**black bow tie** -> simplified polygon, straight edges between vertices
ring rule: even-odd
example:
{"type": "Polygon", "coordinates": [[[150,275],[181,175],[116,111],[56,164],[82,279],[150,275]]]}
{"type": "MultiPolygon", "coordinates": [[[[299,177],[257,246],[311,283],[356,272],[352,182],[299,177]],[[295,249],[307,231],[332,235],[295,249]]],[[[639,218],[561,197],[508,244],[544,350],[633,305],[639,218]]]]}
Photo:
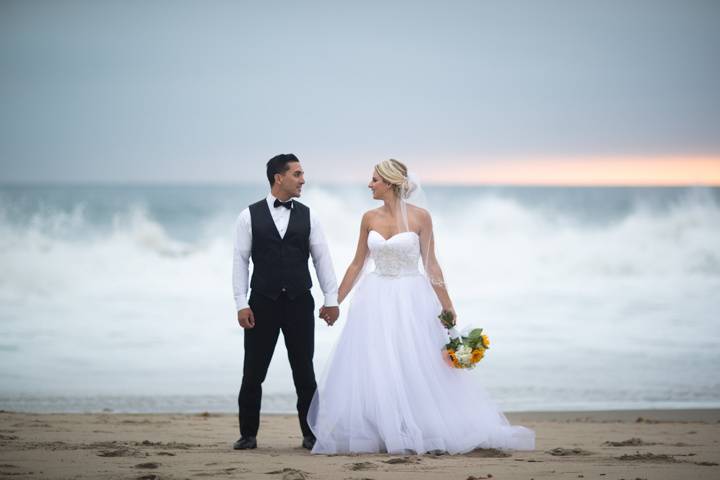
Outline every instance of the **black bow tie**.
{"type": "Polygon", "coordinates": [[[277,208],[281,206],[282,206],[288,209],[292,209],[293,207],[293,202],[294,201],[290,200],[286,202],[282,202],[278,199],[275,199],[274,203],[274,207],[277,208]]]}

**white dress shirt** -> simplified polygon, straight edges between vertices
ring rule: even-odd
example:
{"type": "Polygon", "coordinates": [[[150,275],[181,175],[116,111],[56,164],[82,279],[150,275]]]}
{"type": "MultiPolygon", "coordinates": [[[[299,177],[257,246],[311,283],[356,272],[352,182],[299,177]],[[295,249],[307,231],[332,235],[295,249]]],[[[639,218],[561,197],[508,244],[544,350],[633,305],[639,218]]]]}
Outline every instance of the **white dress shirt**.
{"type": "MultiPolygon", "coordinates": [[[[251,216],[249,208],[245,208],[238,217],[236,223],[233,262],[233,291],[237,310],[248,308],[247,297],[248,290],[249,262],[251,252],[252,238],[251,216]]],[[[310,209],[310,252],[320,285],[324,295],[324,306],[337,306],[338,286],[327,242],[321,225],[310,209]]],[[[291,209],[281,206],[275,208],[274,203],[276,199],[271,193],[266,198],[271,215],[280,236],[284,238],[290,218],[291,209]]]]}

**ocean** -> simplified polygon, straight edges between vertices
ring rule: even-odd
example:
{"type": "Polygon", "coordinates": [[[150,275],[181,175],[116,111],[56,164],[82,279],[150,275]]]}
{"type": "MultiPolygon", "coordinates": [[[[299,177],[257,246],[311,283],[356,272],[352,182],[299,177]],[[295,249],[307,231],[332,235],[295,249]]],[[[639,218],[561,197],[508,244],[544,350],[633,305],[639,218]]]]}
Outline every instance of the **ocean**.
{"type": "MultiPolygon", "coordinates": [[[[468,373],[484,385],[505,411],[532,410],[720,407],[720,192],[720,188],[698,187],[675,188],[430,186],[425,188],[434,221],[438,253],[462,327],[481,326],[493,344],[479,367],[468,373]]],[[[0,410],[46,412],[235,412],[243,360],[243,333],[236,321],[231,285],[233,223],[240,210],[267,193],[265,185],[216,186],[68,185],[3,185],[0,194],[0,410]]],[[[363,186],[307,184],[301,200],[312,208],[325,228],[339,280],[355,251],[361,213],[378,205],[363,186]]],[[[295,398],[284,345],[279,340],[264,388],[263,412],[294,412],[295,398]]],[[[317,320],[315,368],[319,377],[343,325],[343,316],[333,328],[317,320]]],[[[314,287],[317,304],[323,295],[314,287]]]]}

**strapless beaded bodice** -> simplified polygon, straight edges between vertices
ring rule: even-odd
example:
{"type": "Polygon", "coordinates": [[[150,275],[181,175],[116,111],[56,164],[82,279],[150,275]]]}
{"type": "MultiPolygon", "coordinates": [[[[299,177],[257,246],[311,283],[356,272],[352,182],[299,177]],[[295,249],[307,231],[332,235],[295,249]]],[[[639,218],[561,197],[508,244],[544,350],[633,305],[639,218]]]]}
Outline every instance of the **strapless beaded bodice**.
{"type": "Polygon", "coordinates": [[[370,251],[370,255],[375,264],[375,268],[374,273],[384,276],[397,276],[416,275],[420,273],[419,266],[420,251],[419,246],[419,236],[414,232],[410,231],[398,233],[387,239],[383,238],[376,230],[371,230],[368,237],[368,247],[370,251]]]}

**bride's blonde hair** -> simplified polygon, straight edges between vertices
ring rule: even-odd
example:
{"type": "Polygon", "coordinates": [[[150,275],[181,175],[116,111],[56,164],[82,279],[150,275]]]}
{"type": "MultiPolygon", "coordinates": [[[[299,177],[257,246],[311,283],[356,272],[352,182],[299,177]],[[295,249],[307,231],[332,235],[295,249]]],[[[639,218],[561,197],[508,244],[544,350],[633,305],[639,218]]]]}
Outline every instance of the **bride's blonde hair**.
{"type": "Polygon", "coordinates": [[[383,181],[391,185],[396,196],[403,198],[407,198],[411,192],[413,187],[412,186],[408,179],[408,170],[405,164],[395,159],[389,159],[381,162],[375,166],[375,170],[383,181]]]}

